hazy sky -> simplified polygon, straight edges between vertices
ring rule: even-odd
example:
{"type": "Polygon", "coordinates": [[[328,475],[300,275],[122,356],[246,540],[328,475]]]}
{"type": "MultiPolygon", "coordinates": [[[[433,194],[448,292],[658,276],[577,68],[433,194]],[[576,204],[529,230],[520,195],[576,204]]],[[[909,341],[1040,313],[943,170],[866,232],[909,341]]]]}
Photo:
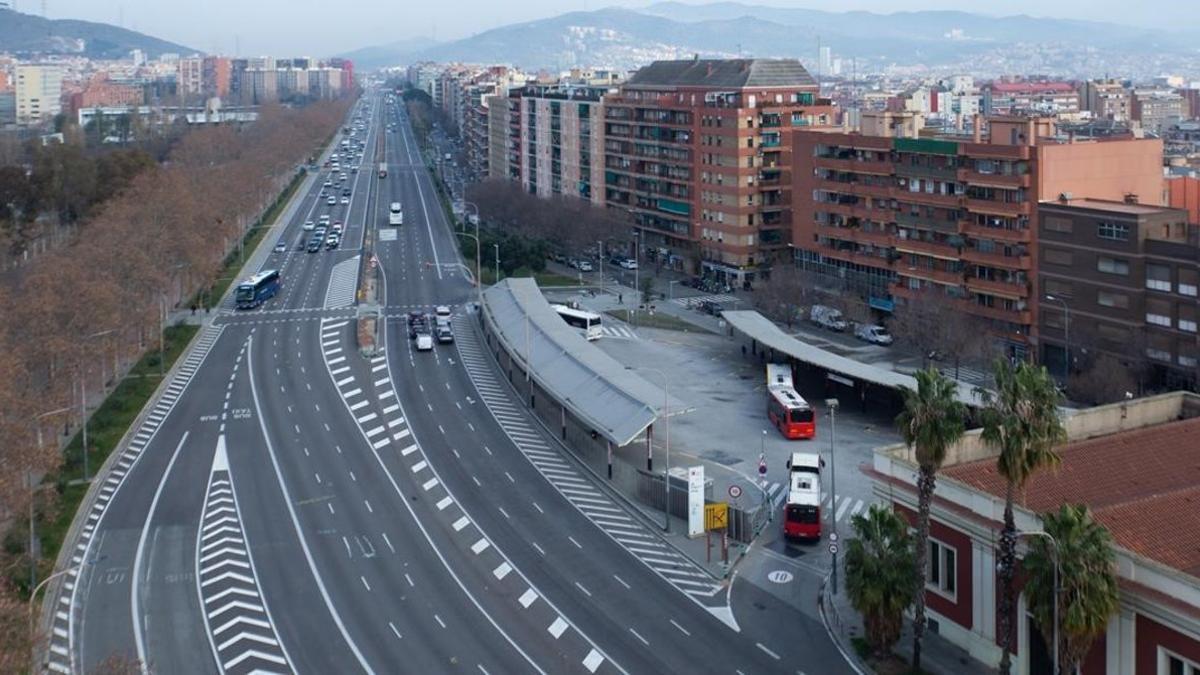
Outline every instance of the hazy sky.
{"type": "MultiPolygon", "coordinates": [[[[569,11],[597,9],[604,6],[636,7],[649,5],[651,0],[198,0],[190,2],[165,2],[161,0],[44,0],[50,18],[75,18],[113,23],[205,51],[232,54],[239,45],[241,55],[267,54],[324,56],[361,47],[434,34],[440,40],[458,38],[508,23],[546,17],[569,11]]],[[[1009,0],[1002,5],[1005,12],[1123,22],[1166,28],[1200,24],[1200,1],[1194,0],[1009,0]]],[[[979,0],[842,0],[836,4],[838,10],[894,11],[928,9],[953,9],[995,13],[996,4],[979,0]]],[[[828,2],[792,2],[766,0],[757,4],[791,7],[830,8],[828,2]]],[[[42,0],[14,0],[17,9],[29,13],[41,13],[42,0]]],[[[681,0],[689,4],[703,4],[704,0],[681,0]]]]}

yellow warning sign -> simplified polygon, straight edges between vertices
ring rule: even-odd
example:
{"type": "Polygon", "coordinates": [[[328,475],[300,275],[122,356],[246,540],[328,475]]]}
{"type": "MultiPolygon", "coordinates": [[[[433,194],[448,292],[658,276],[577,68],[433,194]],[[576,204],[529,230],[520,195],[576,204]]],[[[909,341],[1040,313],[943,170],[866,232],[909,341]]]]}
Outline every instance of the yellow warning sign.
{"type": "Polygon", "coordinates": [[[705,505],[705,529],[710,531],[727,529],[728,524],[728,505],[725,501],[724,502],[710,503],[705,505]]]}

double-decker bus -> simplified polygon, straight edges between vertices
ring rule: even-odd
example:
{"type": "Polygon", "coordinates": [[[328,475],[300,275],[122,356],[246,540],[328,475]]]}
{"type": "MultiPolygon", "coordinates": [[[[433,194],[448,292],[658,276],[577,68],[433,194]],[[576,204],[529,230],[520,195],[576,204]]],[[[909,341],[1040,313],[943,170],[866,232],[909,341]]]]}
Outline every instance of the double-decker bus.
{"type": "Polygon", "coordinates": [[[819,539],[821,535],[821,480],[820,473],[823,463],[818,455],[809,453],[793,453],[787,464],[789,472],[789,481],[783,528],[785,537],[789,539],[819,539]]]}
{"type": "Polygon", "coordinates": [[[785,364],[767,364],[767,410],[768,418],[784,437],[792,440],[799,439],[810,439],[815,436],[816,430],[814,410],[794,388],[790,366],[785,364]]]}
{"type": "Polygon", "coordinates": [[[235,292],[235,301],[237,309],[253,309],[275,295],[281,285],[281,279],[277,270],[265,270],[250,277],[238,285],[235,292]]]}
{"type": "Polygon", "coordinates": [[[567,324],[580,330],[586,339],[590,341],[599,339],[602,335],[601,328],[601,316],[593,312],[577,309],[565,305],[553,304],[554,309],[567,324]]]}

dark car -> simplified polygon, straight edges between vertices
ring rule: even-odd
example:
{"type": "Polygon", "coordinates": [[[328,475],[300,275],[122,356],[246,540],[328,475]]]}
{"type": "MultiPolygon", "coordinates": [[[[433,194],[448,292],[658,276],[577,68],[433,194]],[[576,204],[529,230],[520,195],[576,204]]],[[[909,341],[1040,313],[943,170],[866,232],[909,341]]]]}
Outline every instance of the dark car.
{"type": "Polygon", "coordinates": [[[417,311],[413,311],[408,314],[407,320],[409,328],[409,335],[410,339],[415,339],[421,332],[428,333],[429,329],[428,317],[425,313],[417,311]]]}

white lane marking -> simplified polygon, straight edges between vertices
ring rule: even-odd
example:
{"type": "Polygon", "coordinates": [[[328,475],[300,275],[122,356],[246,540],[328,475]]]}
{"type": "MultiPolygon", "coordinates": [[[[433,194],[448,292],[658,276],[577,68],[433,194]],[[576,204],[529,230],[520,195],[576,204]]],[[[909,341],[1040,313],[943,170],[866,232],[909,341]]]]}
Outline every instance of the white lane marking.
{"type": "Polygon", "coordinates": [[[439,511],[444,509],[454,502],[450,496],[446,496],[436,504],[439,511]]]}
{"type": "Polygon", "coordinates": [[[371,591],[371,588],[365,577],[360,575],[360,579],[367,591],[371,591]]]}
{"type": "Polygon", "coordinates": [[[556,639],[560,638],[568,626],[567,622],[560,616],[555,618],[555,620],[548,628],[548,632],[556,639]]]}
{"type": "Polygon", "coordinates": [[[507,562],[503,562],[501,565],[494,569],[493,572],[494,576],[499,580],[503,580],[512,570],[511,566],[507,562]]]}
{"type": "Polygon", "coordinates": [[[580,591],[590,598],[592,596],[591,592],[586,589],[583,585],[576,581],[574,584],[580,591]]]}
{"type": "Polygon", "coordinates": [[[522,594],[518,600],[522,607],[527,609],[532,603],[538,599],[538,595],[531,587],[522,594]]]}
{"type": "Polygon", "coordinates": [[[691,633],[673,619],[669,619],[670,623],[674,626],[681,632],[687,636],[691,637],[691,633]]]}
{"type": "Polygon", "coordinates": [[[434,613],[434,618],[440,626],[441,626],[444,630],[447,626],[444,622],[440,617],[439,615],[435,614],[434,613]]]}
{"type": "Polygon", "coordinates": [[[425,460],[421,460],[414,464],[411,468],[412,473],[417,473],[423,470],[429,466],[425,460]]]}
{"type": "Polygon", "coordinates": [[[648,647],[650,643],[635,630],[630,626],[629,630],[634,636],[646,646],[648,647]]]}
{"type": "Polygon", "coordinates": [[[395,626],[393,622],[389,622],[389,624],[388,624],[392,631],[396,636],[398,638],[402,639],[402,636],[398,630],[395,626]]]}
{"type": "Polygon", "coordinates": [[[466,516],[461,516],[452,526],[456,531],[460,531],[468,525],[470,521],[466,516]]]}
{"type": "Polygon", "coordinates": [[[623,586],[628,590],[631,590],[631,586],[626,582],[622,578],[615,574],[613,574],[614,579],[615,579],[623,586]]]}
{"type": "Polygon", "coordinates": [[[776,660],[780,660],[781,657],[776,653],[765,646],[761,642],[757,642],[756,647],[776,660]]]}
{"type": "Polygon", "coordinates": [[[599,666],[603,663],[604,659],[595,649],[592,649],[582,662],[585,668],[591,673],[595,673],[599,666]]]}
{"type": "Polygon", "coordinates": [[[477,555],[488,548],[490,544],[487,539],[481,538],[471,546],[471,551],[477,555]]]}

